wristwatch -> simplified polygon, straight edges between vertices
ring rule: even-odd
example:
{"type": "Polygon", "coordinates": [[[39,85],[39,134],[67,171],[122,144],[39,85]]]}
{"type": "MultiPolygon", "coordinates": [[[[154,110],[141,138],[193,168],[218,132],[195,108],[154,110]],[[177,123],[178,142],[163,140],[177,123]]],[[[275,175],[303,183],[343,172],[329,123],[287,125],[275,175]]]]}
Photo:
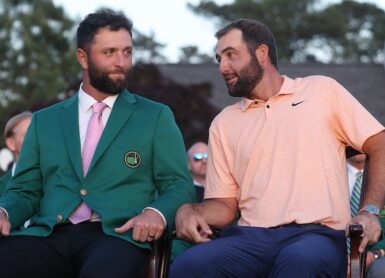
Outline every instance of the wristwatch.
{"type": "Polygon", "coordinates": [[[376,206],[371,204],[367,204],[369,205],[365,205],[361,210],[360,208],[359,213],[364,212],[366,212],[372,215],[379,216],[380,212],[380,209],[376,206]]]}

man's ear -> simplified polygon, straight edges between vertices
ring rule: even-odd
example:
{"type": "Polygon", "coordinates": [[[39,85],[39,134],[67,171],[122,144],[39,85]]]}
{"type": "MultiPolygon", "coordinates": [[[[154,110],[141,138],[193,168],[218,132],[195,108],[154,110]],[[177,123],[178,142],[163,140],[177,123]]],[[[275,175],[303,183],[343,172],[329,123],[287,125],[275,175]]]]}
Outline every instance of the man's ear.
{"type": "Polygon", "coordinates": [[[269,62],[269,47],[265,44],[261,44],[255,51],[255,55],[261,65],[263,64],[263,65],[267,63],[268,60],[269,62]]]}
{"type": "Polygon", "coordinates": [[[84,70],[88,68],[88,59],[87,54],[83,49],[79,48],[78,48],[76,53],[77,59],[79,63],[84,70]]]}
{"type": "Polygon", "coordinates": [[[14,140],[10,137],[9,137],[5,139],[5,144],[8,149],[12,152],[14,153],[16,150],[16,148],[14,140]]]}

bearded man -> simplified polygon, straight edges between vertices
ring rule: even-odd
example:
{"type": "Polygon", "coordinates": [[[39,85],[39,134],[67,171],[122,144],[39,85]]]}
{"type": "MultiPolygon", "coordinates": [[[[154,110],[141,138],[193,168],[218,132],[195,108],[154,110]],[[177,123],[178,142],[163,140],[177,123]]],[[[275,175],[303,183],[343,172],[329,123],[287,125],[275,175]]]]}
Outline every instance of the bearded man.
{"type": "Polygon", "coordinates": [[[183,205],[178,211],[176,221],[178,237],[192,242],[201,243],[178,256],[171,266],[170,278],[208,277],[346,277],[346,261],[345,228],[351,223],[359,223],[365,228],[360,250],[377,240],[381,232],[378,215],[385,193],[385,128],[376,120],[339,84],[333,79],[321,76],[313,76],[293,79],[279,74],[275,38],[267,26],[256,20],[241,19],[232,22],[217,32],[216,56],[219,63],[219,70],[226,82],[231,96],[243,97],[240,102],[226,108],[215,118],[210,128],[208,162],[205,190],[205,199],[202,203],[183,205]],[[368,192],[359,213],[351,221],[346,170],[345,148],[348,144],[370,156],[368,192]],[[239,211],[238,225],[222,229],[220,239],[210,241],[211,227],[220,229],[233,223],[239,211]]]}
{"type": "Polygon", "coordinates": [[[195,200],[195,193],[188,167],[183,140],[169,108],[128,92],[126,88],[132,65],[132,40],[131,33],[132,23],[122,15],[107,11],[87,15],[77,29],[77,57],[83,72],[83,81],[77,93],[69,99],[35,113],[25,139],[15,174],[0,201],[0,254],[0,277],[145,277],[150,242],[158,239],[167,228],[173,229],[176,210],[181,205],[195,200]],[[34,220],[28,228],[20,231],[9,231],[34,215],[34,220]]]}

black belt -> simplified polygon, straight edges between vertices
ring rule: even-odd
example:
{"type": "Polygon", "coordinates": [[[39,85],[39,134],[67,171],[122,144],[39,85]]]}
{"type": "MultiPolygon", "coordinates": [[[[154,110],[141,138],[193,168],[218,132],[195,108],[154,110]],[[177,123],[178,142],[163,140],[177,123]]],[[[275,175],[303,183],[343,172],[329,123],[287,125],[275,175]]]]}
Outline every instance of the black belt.
{"type": "Polygon", "coordinates": [[[297,224],[299,223],[291,222],[293,223],[290,223],[273,227],[268,228],[270,229],[287,228],[297,228],[310,229],[314,229],[318,228],[325,227],[324,225],[317,223],[297,224]]]}

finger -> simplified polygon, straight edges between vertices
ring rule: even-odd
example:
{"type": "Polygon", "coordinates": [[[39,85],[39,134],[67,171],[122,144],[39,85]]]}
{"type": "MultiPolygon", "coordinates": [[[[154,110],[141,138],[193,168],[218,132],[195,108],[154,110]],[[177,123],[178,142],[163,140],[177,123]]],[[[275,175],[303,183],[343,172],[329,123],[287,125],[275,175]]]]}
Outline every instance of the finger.
{"type": "Polygon", "coordinates": [[[9,236],[10,232],[10,224],[8,222],[4,222],[4,220],[2,224],[0,224],[0,234],[3,236],[9,236]]]}
{"type": "Polygon", "coordinates": [[[150,232],[147,236],[147,241],[150,242],[157,240],[156,239],[156,235],[155,235],[150,232]]]}
{"type": "Polygon", "coordinates": [[[148,231],[148,238],[149,238],[153,239],[150,241],[157,240],[161,237],[161,236],[163,233],[163,231],[159,232],[154,231],[150,231],[149,233],[148,231]]]}
{"type": "Polygon", "coordinates": [[[201,229],[200,234],[208,236],[212,235],[213,232],[212,231],[210,227],[203,218],[199,218],[198,221],[200,228],[201,229]]]}
{"type": "Polygon", "coordinates": [[[149,225],[147,224],[144,224],[140,225],[136,225],[135,228],[137,229],[137,233],[139,241],[142,242],[146,242],[148,238],[149,232],[149,225]]]}
{"type": "Polygon", "coordinates": [[[367,237],[363,237],[360,244],[359,248],[359,252],[362,253],[363,253],[368,243],[368,239],[367,237]]]}
{"type": "Polygon", "coordinates": [[[121,227],[115,228],[115,232],[120,233],[124,233],[133,228],[134,222],[134,221],[135,220],[131,219],[128,221],[123,225],[121,227]]]}
{"type": "Polygon", "coordinates": [[[371,245],[377,242],[380,236],[382,231],[375,231],[373,237],[373,238],[368,241],[368,244],[371,245]]]}
{"type": "Polygon", "coordinates": [[[189,233],[189,237],[191,238],[193,242],[200,243],[211,241],[210,240],[208,236],[212,234],[212,232],[210,228],[205,221],[201,219],[197,219],[198,223],[198,225],[196,229],[191,229],[189,233]]]}

